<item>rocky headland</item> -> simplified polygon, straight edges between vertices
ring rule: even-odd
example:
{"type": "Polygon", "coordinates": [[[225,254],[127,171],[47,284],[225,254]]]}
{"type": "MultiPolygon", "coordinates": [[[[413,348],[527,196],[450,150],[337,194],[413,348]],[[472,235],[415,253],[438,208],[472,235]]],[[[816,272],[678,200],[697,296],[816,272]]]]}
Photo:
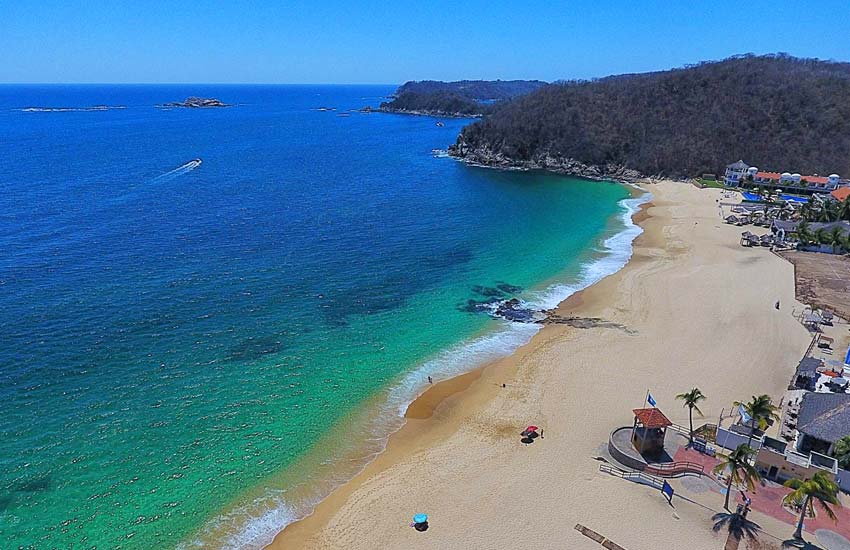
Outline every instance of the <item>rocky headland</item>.
{"type": "Polygon", "coordinates": [[[534,170],[545,170],[551,172],[597,180],[609,179],[628,182],[634,182],[644,176],[636,170],[618,164],[593,165],[586,164],[572,158],[565,158],[547,151],[538,153],[529,159],[516,159],[500,151],[495,151],[487,145],[477,145],[473,146],[466,142],[461,134],[455,144],[449,146],[448,154],[457,159],[470,164],[505,169],[534,170]]]}

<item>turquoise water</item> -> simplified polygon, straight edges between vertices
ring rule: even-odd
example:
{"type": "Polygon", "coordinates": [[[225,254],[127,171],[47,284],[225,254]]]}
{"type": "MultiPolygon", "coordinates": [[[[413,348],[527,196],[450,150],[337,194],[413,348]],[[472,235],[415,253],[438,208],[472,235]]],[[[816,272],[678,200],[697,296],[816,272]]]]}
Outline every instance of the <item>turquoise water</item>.
{"type": "Polygon", "coordinates": [[[311,506],[383,444],[384,436],[400,424],[399,414],[430,374],[439,379],[508,352],[531,337],[538,327],[495,320],[468,304],[516,296],[536,306],[549,306],[624,263],[634,231],[622,233],[625,187],[537,173],[502,172],[463,165],[433,152],[452,142],[465,121],[450,120],[441,128],[430,118],[343,112],[380,101],[392,87],[205,87],[125,86],[40,87],[4,86],[0,92],[0,192],[0,381],[2,452],[0,462],[0,544],[10,548],[163,548],[209,544],[255,548],[311,506]],[[152,106],[190,95],[214,96],[239,106],[218,110],[158,110],[152,106]],[[27,111],[27,107],[84,107],[99,104],[125,106],[114,110],[27,111]],[[213,539],[198,539],[209,528],[213,539]]]}

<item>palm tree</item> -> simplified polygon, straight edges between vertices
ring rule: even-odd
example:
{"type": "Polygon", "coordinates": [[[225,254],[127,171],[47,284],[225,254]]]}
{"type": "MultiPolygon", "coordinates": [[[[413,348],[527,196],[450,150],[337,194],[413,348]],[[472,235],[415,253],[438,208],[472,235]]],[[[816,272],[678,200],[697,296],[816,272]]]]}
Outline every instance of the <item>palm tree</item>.
{"type": "Polygon", "coordinates": [[[813,239],[813,234],[810,230],[809,222],[805,219],[800,221],[796,228],[797,237],[800,243],[805,246],[811,243],[813,239]]]}
{"type": "Polygon", "coordinates": [[[839,219],[839,208],[838,204],[834,201],[828,201],[822,204],[819,212],[817,221],[823,222],[827,222],[836,221],[839,219]]]}
{"type": "Polygon", "coordinates": [[[837,249],[844,245],[844,231],[842,227],[836,226],[830,231],[829,235],[833,249],[833,254],[837,254],[837,249]]]}
{"type": "Polygon", "coordinates": [[[689,432],[690,446],[693,446],[694,436],[693,415],[694,409],[701,417],[703,413],[702,413],[698,406],[699,401],[706,399],[701,390],[697,388],[694,388],[688,392],[676,395],[676,399],[679,399],[683,400],[683,406],[688,407],[689,411],[689,422],[690,430],[689,432]]]}
{"type": "Polygon", "coordinates": [[[846,220],[850,221],[850,199],[846,199],[840,204],[839,211],[839,219],[846,220]]]}
{"type": "Polygon", "coordinates": [[[832,455],[838,462],[839,467],[846,470],[850,468],[850,436],[846,436],[835,442],[835,443],[832,455]]]}
{"type": "Polygon", "coordinates": [[[818,502],[823,508],[829,518],[838,521],[830,505],[839,505],[837,494],[839,489],[837,484],[833,481],[823,472],[816,472],[812,478],[804,481],[797,479],[792,479],[786,482],[785,486],[794,489],[791,493],[787,494],[782,501],[787,505],[799,506],[801,510],[796,530],[792,536],[796,539],[802,539],[802,532],[805,516],[815,517],[815,510],[814,503],[818,502]]]}
{"type": "Polygon", "coordinates": [[[771,397],[765,393],[759,396],[752,396],[750,403],[734,402],[735,406],[743,408],[744,412],[751,417],[750,432],[746,446],[750,448],[756,428],[763,431],[767,428],[770,420],[780,421],[778,413],[778,407],[772,404],[771,397]]]}
{"type": "Polygon", "coordinates": [[[727,490],[724,505],[725,510],[729,510],[729,500],[733,483],[739,485],[744,484],[748,490],[753,491],[755,487],[756,482],[760,480],[760,475],[754,466],[750,464],[750,458],[754,451],[746,444],[740,444],[733,452],[723,459],[713,470],[714,474],[728,473],[727,490]]]}
{"type": "Polygon", "coordinates": [[[815,241],[819,244],[831,244],[831,235],[827,232],[825,228],[821,227],[815,231],[814,236],[815,241]]]}

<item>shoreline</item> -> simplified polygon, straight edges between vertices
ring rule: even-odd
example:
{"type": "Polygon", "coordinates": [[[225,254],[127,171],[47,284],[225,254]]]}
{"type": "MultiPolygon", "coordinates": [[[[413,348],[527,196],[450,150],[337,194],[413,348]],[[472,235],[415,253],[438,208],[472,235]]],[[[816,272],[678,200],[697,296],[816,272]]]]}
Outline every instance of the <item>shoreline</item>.
{"type": "Polygon", "coordinates": [[[708,421],[735,400],[766,392],[778,399],[785,389],[788,374],[809,342],[808,334],[786,310],[774,312],[773,300],[795,305],[792,267],[781,258],[737,246],[737,231],[718,221],[714,192],[679,183],[642,184],[653,193],[653,200],[632,218],[645,230],[633,243],[632,257],[625,267],[568,298],[557,307],[561,315],[580,315],[608,320],[608,326],[581,328],[548,324],[514,354],[458,378],[436,384],[411,405],[405,426],[390,438],[385,451],[354,478],[318,505],[311,516],[287,526],[267,548],[357,548],[394,547],[455,548],[548,548],[557,539],[561,548],[598,548],[571,528],[580,522],[631,550],[656,548],[660,539],[669,547],[713,550],[723,544],[712,529],[711,513],[691,499],[678,499],[674,511],[653,490],[598,473],[598,465],[611,430],[630,423],[631,408],[638,405],[648,388],[673,422],[687,423],[687,412],[673,396],[697,384],[709,398],[702,408],[708,421]],[[547,436],[526,447],[519,443],[518,431],[530,423],[541,425],[547,436]],[[430,514],[432,527],[425,535],[407,527],[410,513],[430,514]],[[760,285],[737,286],[731,295],[727,292],[740,281],[760,279],[760,285]],[[751,368],[741,368],[742,357],[751,368]]]}
{"type": "MultiPolygon", "coordinates": [[[[502,324],[454,344],[405,374],[351,415],[355,420],[347,420],[322,437],[317,447],[324,448],[350,436],[343,426],[355,427],[360,433],[361,446],[347,446],[334,457],[332,463],[312,452],[306,454],[274,477],[270,483],[243,493],[192,537],[182,542],[179,548],[211,547],[230,548],[268,548],[276,537],[315,514],[319,506],[364,473],[370,465],[386,453],[390,443],[410,421],[429,418],[434,413],[422,404],[432,402],[436,408],[435,397],[444,391],[449,392],[438,401],[460,391],[453,384],[467,384],[478,377],[477,372],[515,354],[551,325],[544,320],[536,322],[514,322],[503,319],[502,324]],[[429,374],[439,381],[430,387],[425,381],[429,374]],[[306,484],[298,480],[311,479],[306,484]]],[[[626,266],[633,253],[633,241],[643,230],[632,220],[644,212],[652,195],[635,184],[606,180],[609,184],[620,185],[629,195],[619,200],[606,228],[586,253],[577,272],[567,270],[544,281],[534,290],[528,290],[522,298],[528,307],[545,315],[555,313],[560,303],[626,266]]]]}
{"type": "MultiPolygon", "coordinates": [[[[316,505],[310,514],[287,525],[275,535],[274,540],[263,548],[270,550],[307,547],[308,540],[319,531],[365,481],[374,477],[404,457],[428,447],[454,431],[451,425],[461,411],[472,406],[480,406],[489,399],[486,390],[501,389],[501,380],[513,378],[520,369],[521,362],[537,348],[545,346],[552,337],[562,332],[565,327],[554,324],[542,324],[537,332],[526,342],[507,355],[475,367],[468,371],[434,383],[411,401],[403,413],[403,425],[388,436],[383,450],[376,455],[353,477],[339,486],[316,505]]],[[[615,270],[583,285],[548,309],[565,316],[583,303],[582,294],[601,282],[624,271],[633,260],[635,242],[646,232],[642,225],[649,217],[648,210],[653,207],[651,190],[634,182],[615,181],[629,189],[630,197],[621,201],[624,211],[620,214],[625,226],[622,230],[605,239],[606,253],[590,264],[617,254],[607,243],[624,236],[629,241],[628,256],[624,264],[615,270]],[[629,201],[641,201],[632,206],[629,201]]]]}

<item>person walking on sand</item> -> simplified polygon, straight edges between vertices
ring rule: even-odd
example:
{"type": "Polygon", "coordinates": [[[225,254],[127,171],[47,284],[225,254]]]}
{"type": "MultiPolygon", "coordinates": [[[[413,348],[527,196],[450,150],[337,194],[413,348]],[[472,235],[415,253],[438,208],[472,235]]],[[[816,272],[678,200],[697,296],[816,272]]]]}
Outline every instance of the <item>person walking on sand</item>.
{"type": "Polygon", "coordinates": [[[780,310],[780,300],[777,300],[775,304],[775,308],[776,310],[780,310]]]}

